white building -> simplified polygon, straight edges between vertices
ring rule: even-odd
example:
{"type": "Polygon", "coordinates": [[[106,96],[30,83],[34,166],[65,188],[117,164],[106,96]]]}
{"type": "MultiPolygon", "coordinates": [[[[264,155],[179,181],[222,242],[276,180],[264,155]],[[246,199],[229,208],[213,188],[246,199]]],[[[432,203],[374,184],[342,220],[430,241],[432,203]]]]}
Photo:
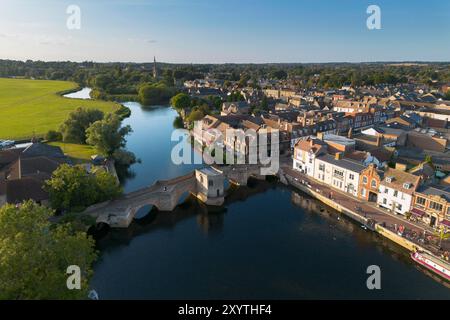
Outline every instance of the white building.
{"type": "Polygon", "coordinates": [[[330,186],[345,192],[347,192],[356,197],[358,196],[358,192],[360,173],[365,168],[361,163],[351,160],[343,158],[341,153],[337,153],[336,156],[326,154],[318,156],[315,160],[314,178],[330,186]]]}
{"type": "Polygon", "coordinates": [[[403,215],[411,209],[414,191],[416,190],[420,182],[420,177],[411,174],[404,171],[388,168],[384,175],[384,178],[380,184],[379,189],[377,204],[395,213],[403,215]]]}
{"type": "Polygon", "coordinates": [[[314,177],[314,167],[315,169],[314,161],[316,157],[322,154],[326,154],[327,146],[322,140],[310,137],[306,137],[308,138],[300,140],[295,144],[294,150],[293,169],[297,170],[309,176],[314,177]]]}

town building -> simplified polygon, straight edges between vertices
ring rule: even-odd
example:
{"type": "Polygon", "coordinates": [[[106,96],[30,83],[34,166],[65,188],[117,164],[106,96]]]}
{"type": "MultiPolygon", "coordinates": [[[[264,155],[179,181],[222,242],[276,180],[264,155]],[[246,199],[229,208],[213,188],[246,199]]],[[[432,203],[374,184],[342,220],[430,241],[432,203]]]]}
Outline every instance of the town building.
{"type": "Polygon", "coordinates": [[[323,183],[340,190],[351,194],[356,197],[358,196],[359,180],[361,171],[364,170],[364,166],[357,162],[349,159],[343,158],[342,153],[336,153],[335,155],[325,154],[320,155],[314,159],[314,178],[322,182],[323,183]]]}
{"type": "Polygon", "coordinates": [[[314,177],[315,163],[316,158],[321,155],[326,154],[327,148],[326,144],[322,140],[312,137],[307,137],[306,139],[302,139],[297,142],[294,148],[293,169],[297,170],[311,177],[314,177]]]}
{"type": "Polygon", "coordinates": [[[358,192],[358,197],[366,201],[373,202],[377,202],[380,185],[381,181],[383,177],[383,171],[379,170],[376,165],[371,164],[361,171],[360,176],[358,192]]]}
{"type": "Polygon", "coordinates": [[[422,177],[407,173],[402,167],[402,170],[398,169],[389,168],[385,171],[383,179],[380,184],[377,202],[378,205],[385,208],[394,213],[404,215],[409,211],[410,211],[413,200],[413,195],[420,183],[422,177]]]}
{"type": "Polygon", "coordinates": [[[450,188],[433,185],[428,185],[419,187],[414,194],[413,203],[411,213],[425,223],[433,227],[443,227],[446,229],[450,230],[450,188]]]}

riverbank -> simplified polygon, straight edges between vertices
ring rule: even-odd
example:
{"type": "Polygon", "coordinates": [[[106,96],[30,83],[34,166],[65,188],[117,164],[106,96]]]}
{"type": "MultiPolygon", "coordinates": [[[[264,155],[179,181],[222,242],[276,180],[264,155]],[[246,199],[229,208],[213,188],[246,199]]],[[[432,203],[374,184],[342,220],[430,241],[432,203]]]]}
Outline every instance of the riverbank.
{"type": "Polygon", "coordinates": [[[288,167],[284,167],[281,174],[286,178],[288,184],[343,214],[355,221],[359,223],[365,228],[373,222],[373,231],[385,238],[397,244],[410,252],[421,251],[429,253],[438,259],[444,250],[448,250],[449,243],[445,242],[442,243],[442,248],[439,248],[432,244],[425,242],[425,238],[414,238],[409,235],[416,234],[420,235],[424,233],[420,226],[418,226],[401,218],[385,212],[381,209],[377,208],[370,204],[350,196],[324,185],[319,182],[288,167]],[[403,233],[399,233],[397,227],[401,225],[405,226],[403,233]]]}

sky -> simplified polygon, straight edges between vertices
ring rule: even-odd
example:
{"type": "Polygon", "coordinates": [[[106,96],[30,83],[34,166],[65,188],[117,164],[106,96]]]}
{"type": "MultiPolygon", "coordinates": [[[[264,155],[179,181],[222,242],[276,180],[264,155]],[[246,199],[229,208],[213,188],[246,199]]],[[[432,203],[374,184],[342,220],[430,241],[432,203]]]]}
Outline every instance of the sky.
{"type": "Polygon", "coordinates": [[[403,61],[450,61],[450,1],[446,0],[223,0],[8,0],[0,0],[0,59],[59,61],[63,60],[108,62],[112,61],[131,62],[150,62],[155,55],[158,61],[176,63],[277,63],[403,61]],[[367,11],[368,5],[378,5],[381,13],[381,29],[368,29],[366,22],[370,15],[367,11]],[[68,29],[67,21],[75,16],[66,12],[70,5],[76,5],[80,10],[80,29],[68,29]]]}

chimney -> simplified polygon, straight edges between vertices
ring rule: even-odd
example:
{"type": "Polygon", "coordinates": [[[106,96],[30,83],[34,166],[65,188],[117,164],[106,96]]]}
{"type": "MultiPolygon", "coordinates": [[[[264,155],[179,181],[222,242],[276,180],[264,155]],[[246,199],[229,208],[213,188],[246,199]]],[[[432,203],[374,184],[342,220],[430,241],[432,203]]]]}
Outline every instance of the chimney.
{"type": "Polygon", "coordinates": [[[350,139],[354,138],[353,137],[353,130],[351,126],[350,129],[349,129],[347,137],[350,139]]]}
{"type": "Polygon", "coordinates": [[[318,132],[317,134],[317,138],[323,141],[324,139],[324,133],[322,132],[318,132]]]}
{"type": "Polygon", "coordinates": [[[338,152],[336,153],[335,154],[335,159],[337,160],[341,160],[342,158],[342,152],[338,152]]]}

